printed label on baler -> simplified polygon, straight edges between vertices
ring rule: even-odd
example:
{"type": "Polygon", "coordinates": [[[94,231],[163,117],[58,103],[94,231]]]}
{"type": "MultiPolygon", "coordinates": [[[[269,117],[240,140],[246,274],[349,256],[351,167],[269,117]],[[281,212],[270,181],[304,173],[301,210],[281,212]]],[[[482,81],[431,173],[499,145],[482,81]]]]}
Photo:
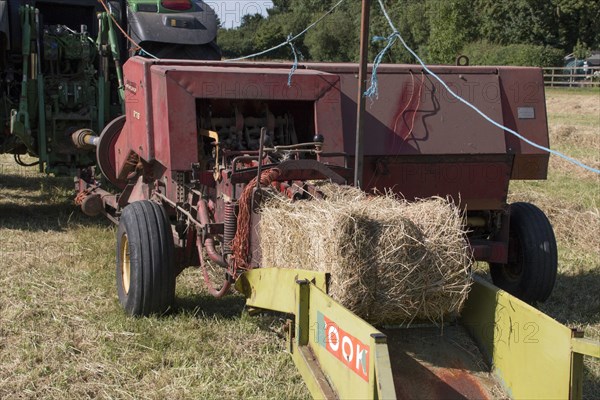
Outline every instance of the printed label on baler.
{"type": "Polygon", "coordinates": [[[138,93],[137,92],[137,86],[135,82],[128,80],[126,80],[125,85],[124,84],[125,89],[129,91],[134,94],[138,93]]]}
{"type": "Polygon", "coordinates": [[[334,322],[318,311],[317,315],[318,319],[318,325],[317,340],[319,344],[340,361],[366,381],[369,382],[369,347],[353,336],[339,327],[335,322],[334,322]]]}

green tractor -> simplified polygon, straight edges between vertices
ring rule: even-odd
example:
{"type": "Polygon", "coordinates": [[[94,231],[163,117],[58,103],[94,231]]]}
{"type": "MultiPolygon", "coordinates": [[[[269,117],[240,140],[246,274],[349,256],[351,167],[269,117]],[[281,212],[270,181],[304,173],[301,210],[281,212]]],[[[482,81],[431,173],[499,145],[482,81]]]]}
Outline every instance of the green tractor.
{"type": "Polygon", "coordinates": [[[39,164],[40,171],[61,175],[76,175],[78,170],[94,165],[96,161],[95,152],[91,151],[86,142],[104,130],[108,123],[123,113],[124,87],[121,65],[129,57],[135,55],[157,58],[217,60],[222,56],[216,42],[217,18],[213,10],[201,0],[42,0],[0,0],[0,153],[14,154],[16,162],[22,165],[39,164]],[[25,154],[38,159],[34,164],[26,164],[20,157],[25,154]]]}

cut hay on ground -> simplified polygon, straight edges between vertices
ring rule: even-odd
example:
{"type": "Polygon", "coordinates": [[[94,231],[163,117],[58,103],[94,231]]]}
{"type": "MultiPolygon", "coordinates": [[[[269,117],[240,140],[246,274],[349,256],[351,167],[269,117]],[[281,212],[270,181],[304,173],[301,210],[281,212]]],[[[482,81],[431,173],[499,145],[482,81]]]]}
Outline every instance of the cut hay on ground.
{"type": "Polygon", "coordinates": [[[326,185],[319,189],[327,196],[326,200],[301,201],[292,203],[278,198],[273,199],[263,208],[260,226],[263,267],[311,269],[331,273],[330,292],[331,296],[356,314],[374,324],[395,324],[408,323],[416,319],[438,322],[460,312],[470,287],[471,254],[466,242],[460,211],[445,200],[438,198],[409,203],[391,196],[367,196],[354,188],[326,185]]]}

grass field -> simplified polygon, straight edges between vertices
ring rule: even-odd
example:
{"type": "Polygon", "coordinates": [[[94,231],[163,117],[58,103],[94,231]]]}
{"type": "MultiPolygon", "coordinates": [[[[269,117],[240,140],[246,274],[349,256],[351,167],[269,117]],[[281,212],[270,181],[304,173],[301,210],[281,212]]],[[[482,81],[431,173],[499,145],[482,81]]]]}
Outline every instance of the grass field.
{"type": "MultiPolygon", "coordinates": [[[[527,201],[537,204],[550,218],[557,237],[559,249],[559,274],[554,291],[548,301],[540,305],[541,310],[564,324],[583,330],[587,336],[600,340],[600,177],[575,166],[552,155],[548,180],[539,182],[512,182],[509,201],[527,201]]],[[[546,93],[551,145],[555,149],[572,156],[595,168],[600,168],[600,91],[596,89],[580,91],[552,89],[546,93]]],[[[585,359],[586,364],[584,390],[587,399],[600,399],[600,359],[585,359]]]]}
{"type": "MultiPolygon", "coordinates": [[[[133,319],[124,316],[118,304],[114,281],[114,250],[115,228],[100,218],[92,219],[81,215],[72,203],[72,180],[45,177],[36,173],[34,168],[26,169],[16,166],[10,156],[0,156],[0,398],[144,398],[305,398],[309,395],[284,348],[284,340],[277,334],[281,323],[274,317],[250,317],[245,313],[243,299],[234,296],[218,301],[206,296],[197,270],[188,270],[178,279],[177,308],[172,314],[158,318],[133,319]]],[[[548,182],[515,182],[511,188],[511,201],[526,200],[538,204],[551,218],[559,241],[560,267],[557,285],[551,298],[541,306],[542,310],[563,323],[584,329],[588,337],[600,339],[600,179],[553,157],[548,182]]],[[[596,167],[600,167],[600,91],[583,92],[551,90],[547,94],[552,147],[573,155],[596,167]]],[[[589,398],[600,398],[600,363],[586,358],[585,395],[589,398]]]]}

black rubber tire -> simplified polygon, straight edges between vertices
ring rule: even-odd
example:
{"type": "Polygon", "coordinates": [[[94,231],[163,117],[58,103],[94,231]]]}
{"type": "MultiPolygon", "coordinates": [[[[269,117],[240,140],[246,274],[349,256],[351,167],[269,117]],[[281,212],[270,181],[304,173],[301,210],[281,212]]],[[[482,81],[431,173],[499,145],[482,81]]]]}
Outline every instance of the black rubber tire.
{"type": "Polygon", "coordinates": [[[132,203],[123,210],[119,223],[117,234],[116,278],[119,301],[126,313],[132,316],[145,316],[164,313],[172,306],[175,295],[176,275],[174,261],[174,246],[172,230],[164,208],[156,203],[144,200],[132,203]],[[124,269],[128,271],[129,284],[127,284],[124,269]],[[126,266],[127,254],[130,263],[126,266]]]}
{"type": "Polygon", "coordinates": [[[558,263],[556,239],[550,222],[544,213],[537,207],[529,203],[518,202],[510,205],[509,253],[514,259],[507,264],[490,264],[490,270],[494,284],[504,290],[528,303],[543,302],[549,297],[555,285],[558,263]]]}

